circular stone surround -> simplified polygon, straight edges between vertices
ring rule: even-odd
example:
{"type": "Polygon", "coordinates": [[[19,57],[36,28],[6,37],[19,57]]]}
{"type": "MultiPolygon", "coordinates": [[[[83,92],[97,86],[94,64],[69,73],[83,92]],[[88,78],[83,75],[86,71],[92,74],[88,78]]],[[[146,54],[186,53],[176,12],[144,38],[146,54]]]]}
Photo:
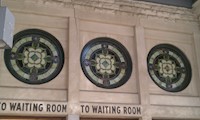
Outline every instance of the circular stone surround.
{"type": "Polygon", "coordinates": [[[92,40],[85,45],[82,51],[80,60],[82,69],[87,78],[98,87],[109,89],[116,88],[122,85],[127,82],[127,81],[130,77],[132,72],[132,63],[131,58],[128,52],[124,46],[122,44],[115,40],[110,38],[105,38],[101,37],[103,38],[97,38],[92,40]]]}
{"type": "Polygon", "coordinates": [[[181,50],[174,46],[169,44],[159,44],[152,48],[149,53],[147,59],[148,71],[150,76],[155,83],[161,88],[167,91],[172,92],[178,92],[184,90],[189,84],[191,80],[192,73],[190,64],[187,58],[181,50]]]}
{"type": "Polygon", "coordinates": [[[18,33],[14,36],[14,42],[13,47],[14,48],[5,50],[4,55],[5,63],[8,69],[14,77],[21,81],[25,83],[32,84],[40,84],[45,83],[51,80],[57,76],[61,70],[63,66],[64,62],[64,54],[63,49],[61,45],[55,37],[48,33],[44,31],[36,29],[27,29],[29,30],[25,30],[18,33]]]}

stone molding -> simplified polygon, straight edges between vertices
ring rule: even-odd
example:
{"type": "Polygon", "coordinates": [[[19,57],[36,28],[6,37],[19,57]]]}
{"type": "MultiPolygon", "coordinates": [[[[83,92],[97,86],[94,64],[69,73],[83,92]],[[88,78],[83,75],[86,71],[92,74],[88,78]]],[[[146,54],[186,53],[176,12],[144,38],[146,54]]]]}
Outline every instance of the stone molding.
{"type": "Polygon", "coordinates": [[[29,3],[36,4],[44,6],[52,7],[71,8],[87,11],[93,11],[98,13],[102,13],[114,15],[115,15],[136,16],[141,18],[150,19],[156,19],[154,18],[175,22],[180,22],[178,21],[185,22],[198,22],[198,17],[194,14],[192,9],[187,9],[189,8],[171,6],[156,4],[157,3],[152,3],[134,0],[39,0],[35,1],[23,0],[24,2],[28,4],[29,3]]]}

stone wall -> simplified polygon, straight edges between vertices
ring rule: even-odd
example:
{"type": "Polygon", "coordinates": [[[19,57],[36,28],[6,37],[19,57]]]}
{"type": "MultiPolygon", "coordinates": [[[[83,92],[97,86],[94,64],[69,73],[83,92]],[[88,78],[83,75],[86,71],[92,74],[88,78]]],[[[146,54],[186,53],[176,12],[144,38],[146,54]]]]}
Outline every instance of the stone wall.
{"type": "Polygon", "coordinates": [[[86,11],[94,11],[98,13],[103,13],[115,15],[116,15],[137,16],[141,18],[152,19],[162,19],[166,21],[179,22],[195,22],[199,21],[197,15],[193,14],[192,10],[187,8],[170,6],[157,4],[145,2],[134,0],[53,0],[38,0],[36,1],[25,1],[27,2],[31,2],[35,4],[50,6],[61,7],[65,7],[74,8],[86,11]]]}
{"type": "Polygon", "coordinates": [[[4,60],[4,50],[0,50],[0,102],[4,103],[9,106],[13,102],[21,104],[28,102],[32,103],[41,104],[43,107],[51,105],[67,105],[67,112],[61,113],[59,111],[50,113],[44,110],[42,112],[38,111],[11,111],[6,109],[0,113],[0,115],[21,116],[68,116],[68,120],[78,120],[83,117],[89,117],[119,118],[149,120],[161,118],[164,119],[200,119],[200,78],[200,54],[198,54],[200,49],[200,42],[198,13],[194,14],[193,10],[185,8],[161,5],[133,0],[4,0],[3,4],[9,7],[16,19],[15,30],[15,34],[23,30],[33,28],[45,30],[57,38],[62,45],[65,55],[65,64],[60,74],[50,82],[39,85],[28,85],[17,80],[6,68],[4,60]],[[80,57],[83,47],[91,40],[100,37],[107,37],[115,39],[125,46],[130,54],[133,64],[132,76],[123,86],[113,89],[107,89],[99,88],[89,81],[82,71],[80,63],[80,57]],[[183,51],[190,61],[192,68],[192,80],[188,87],[182,91],[175,93],[165,91],[161,89],[153,82],[148,73],[147,68],[147,56],[149,52],[154,46],[163,43],[173,44],[183,51]],[[97,105],[101,107],[108,105],[120,108],[141,108],[141,114],[118,114],[94,113],[87,109],[97,105]],[[87,106],[84,110],[82,106],[87,106]]]}

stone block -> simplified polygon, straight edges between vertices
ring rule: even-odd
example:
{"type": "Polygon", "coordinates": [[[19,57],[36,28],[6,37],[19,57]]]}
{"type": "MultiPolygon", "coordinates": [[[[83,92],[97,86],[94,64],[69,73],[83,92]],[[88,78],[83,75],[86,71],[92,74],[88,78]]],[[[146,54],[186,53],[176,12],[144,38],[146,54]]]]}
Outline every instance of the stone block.
{"type": "Polygon", "coordinates": [[[131,6],[125,5],[121,5],[120,8],[121,11],[127,11],[132,12],[133,11],[133,7],[131,6]]]}
{"type": "Polygon", "coordinates": [[[153,5],[142,2],[135,2],[132,4],[136,7],[138,7],[146,9],[151,9],[153,7],[151,6],[153,5]]]}
{"type": "Polygon", "coordinates": [[[127,12],[119,11],[115,11],[116,16],[117,15],[120,15],[133,16],[133,13],[131,12],[127,12]]]}
{"type": "Polygon", "coordinates": [[[112,4],[115,3],[115,0],[99,0],[99,2],[112,3],[112,4]]]}
{"type": "Polygon", "coordinates": [[[102,7],[108,9],[119,10],[119,5],[115,4],[107,3],[101,3],[103,4],[102,7]]]}
{"type": "Polygon", "coordinates": [[[144,14],[153,16],[157,15],[157,14],[156,10],[148,9],[142,9],[141,12],[142,13],[144,14]]]}
{"type": "Polygon", "coordinates": [[[113,14],[115,14],[115,10],[110,9],[106,9],[97,8],[96,7],[94,11],[100,13],[113,14]]]}
{"type": "Polygon", "coordinates": [[[170,13],[166,12],[159,12],[161,11],[157,12],[157,16],[161,17],[165,17],[166,18],[170,17],[170,13]]]}

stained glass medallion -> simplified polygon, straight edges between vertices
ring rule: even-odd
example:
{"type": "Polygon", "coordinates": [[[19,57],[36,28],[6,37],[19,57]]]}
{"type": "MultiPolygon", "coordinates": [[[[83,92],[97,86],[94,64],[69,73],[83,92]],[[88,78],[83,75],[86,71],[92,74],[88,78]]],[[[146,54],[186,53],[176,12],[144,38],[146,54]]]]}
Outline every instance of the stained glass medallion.
{"type": "Polygon", "coordinates": [[[61,70],[63,66],[64,62],[64,53],[61,45],[55,37],[48,33],[44,31],[36,29],[28,29],[30,30],[25,30],[18,33],[14,36],[14,42],[13,47],[14,48],[5,50],[4,55],[5,62],[8,69],[14,77],[21,81],[25,83],[32,84],[40,84],[45,83],[51,80],[57,76],[61,70]]]}
{"type": "Polygon", "coordinates": [[[84,47],[81,54],[81,66],[84,73],[89,80],[97,86],[103,88],[111,89],[112,88],[116,88],[122,85],[127,82],[127,81],[130,77],[132,72],[132,62],[129,54],[125,47],[122,44],[115,40],[110,38],[96,38],[87,43],[84,47]]]}
{"type": "Polygon", "coordinates": [[[161,44],[156,46],[151,49],[148,55],[147,61],[148,69],[149,74],[153,81],[161,88],[167,91],[172,92],[178,92],[184,90],[189,84],[191,80],[192,73],[190,64],[187,58],[181,50],[174,46],[169,44],[161,44]]]}

